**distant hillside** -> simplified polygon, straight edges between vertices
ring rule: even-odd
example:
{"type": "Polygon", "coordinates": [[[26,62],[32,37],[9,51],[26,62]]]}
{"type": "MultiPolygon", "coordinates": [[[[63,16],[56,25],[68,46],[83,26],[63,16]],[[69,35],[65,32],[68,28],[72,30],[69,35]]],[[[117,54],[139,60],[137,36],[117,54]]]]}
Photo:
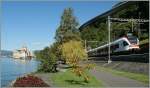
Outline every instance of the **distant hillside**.
{"type": "Polygon", "coordinates": [[[11,57],[12,55],[12,51],[5,50],[1,50],[0,55],[3,56],[11,57]]]}

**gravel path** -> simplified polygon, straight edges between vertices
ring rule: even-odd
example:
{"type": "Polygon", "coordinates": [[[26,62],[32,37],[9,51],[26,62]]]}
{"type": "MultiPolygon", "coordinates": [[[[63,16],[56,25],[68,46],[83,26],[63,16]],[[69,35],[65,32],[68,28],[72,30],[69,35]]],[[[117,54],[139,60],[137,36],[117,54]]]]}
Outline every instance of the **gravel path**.
{"type": "Polygon", "coordinates": [[[120,76],[116,75],[114,75],[111,73],[105,71],[91,70],[91,75],[92,73],[94,77],[95,76],[97,79],[102,81],[104,86],[109,87],[148,87],[148,84],[145,84],[141,82],[135,80],[120,76]]]}

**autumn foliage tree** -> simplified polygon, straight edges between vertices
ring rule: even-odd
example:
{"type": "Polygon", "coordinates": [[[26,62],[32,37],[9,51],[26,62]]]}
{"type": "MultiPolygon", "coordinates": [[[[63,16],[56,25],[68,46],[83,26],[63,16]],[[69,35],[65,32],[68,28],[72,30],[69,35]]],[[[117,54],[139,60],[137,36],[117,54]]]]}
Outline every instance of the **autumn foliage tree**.
{"type": "Polygon", "coordinates": [[[89,81],[89,77],[86,73],[86,69],[87,70],[93,67],[93,66],[94,65],[90,64],[85,65],[80,63],[81,62],[87,60],[87,54],[85,50],[81,41],[70,40],[69,42],[64,43],[60,46],[62,53],[62,57],[67,61],[65,62],[73,68],[71,69],[73,73],[75,73],[77,76],[82,77],[83,77],[85,82],[88,82],[89,81]]]}

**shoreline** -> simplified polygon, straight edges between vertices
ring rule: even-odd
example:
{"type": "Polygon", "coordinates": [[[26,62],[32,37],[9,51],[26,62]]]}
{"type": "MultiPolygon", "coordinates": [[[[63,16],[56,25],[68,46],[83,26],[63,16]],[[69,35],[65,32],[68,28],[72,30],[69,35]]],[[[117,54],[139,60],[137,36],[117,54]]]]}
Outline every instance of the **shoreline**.
{"type": "Polygon", "coordinates": [[[21,76],[19,76],[14,80],[13,80],[5,87],[13,87],[13,85],[16,81],[18,78],[25,77],[32,74],[34,72],[29,72],[31,73],[27,73],[21,76]]]}
{"type": "Polygon", "coordinates": [[[2,66],[3,68],[1,69],[6,71],[2,71],[1,75],[1,79],[2,83],[1,82],[1,87],[10,87],[15,80],[19,77],[22,77],[37,71],[39,63],[40,62],[35,59],[30,60],[32,61],[26,61],[27,63],[22,62],[22,60],[16,59],[14,59],[10,57],[2,57],[1,60],[2,64],[3,62],[2,66]]]}

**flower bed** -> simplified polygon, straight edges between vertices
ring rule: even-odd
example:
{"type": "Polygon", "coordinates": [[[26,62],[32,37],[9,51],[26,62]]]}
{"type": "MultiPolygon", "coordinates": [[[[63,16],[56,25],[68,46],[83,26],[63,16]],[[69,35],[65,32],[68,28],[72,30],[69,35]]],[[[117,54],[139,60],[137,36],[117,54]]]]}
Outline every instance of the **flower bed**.
{"type": "Polygon", "coordinates": [[[13,85],[13,87],[49,87],[49,85],[47,84],[41,79],[35,76],[29,75],[27,76],[18,78],[13,85]]]}

